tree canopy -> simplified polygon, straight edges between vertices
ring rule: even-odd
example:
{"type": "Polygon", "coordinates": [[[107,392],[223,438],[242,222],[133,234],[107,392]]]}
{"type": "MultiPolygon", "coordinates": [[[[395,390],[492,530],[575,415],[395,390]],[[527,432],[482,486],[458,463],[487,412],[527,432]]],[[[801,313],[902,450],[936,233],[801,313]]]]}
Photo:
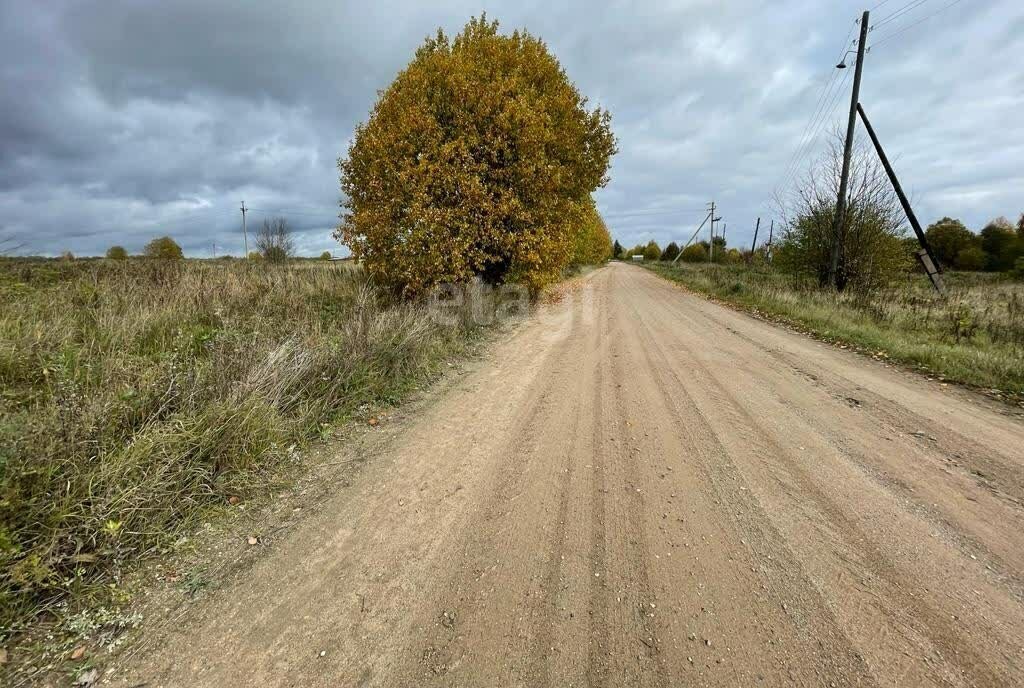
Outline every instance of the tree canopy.
{"type": "Polygon", "coordinates": [[[958,257],[961,253],[975,244],[977,240],[975,236],[960,220],[944,217],[926,228],[925,234],[929,244],[933,250],[941,265],[945,267],[957,267],[958,257]]]}
{"type": "Polygon", "coordinates": [[[338,162],[346,207],[337,235],[375,278],[410,295],[420,294],[440,282],[463,281],[479,275],[492,282],[521,281],[535,290],[557,278],[572,259],[580,219],[592,203],[590,193],[607,183],[609,162],[616,149],[608,111],[590,107],[541,40],[523,31],[500,36],[497,22],[474,17],[453,40],[440,31],[417,50],[412,61],[380,95],[367,122],[358,126],[347,157],[338,162]]]}
{"type": "Polygon", "coordinates": [[[644,261],[657,261],[661,259],[661,250],[657,243],[653,240],[650,240],[643,250],[644,261]]]}
{"type": "Polygon", "coordinates": [[[667,261],[672,261],[679,255],[680,249],[676,242],[670,242],[665,248],[661,255],[661,259],[667,261]]]}
{"type": "Polygon", "coordinates": [[[125,248],[119,245],[110,246],[106,253],[106,257],[109,259],[118,260],[123,260],[127,258],[128,254],[125,248]]]}
{"type": "Polygon", "coordinates": [[[169,236],[165,236],[154,239],[147,243],[144,249],[144,255],[149,258],[162,259],[170,259],[174,260],[183,258],[183,252],[180,246],[169,236]]]}

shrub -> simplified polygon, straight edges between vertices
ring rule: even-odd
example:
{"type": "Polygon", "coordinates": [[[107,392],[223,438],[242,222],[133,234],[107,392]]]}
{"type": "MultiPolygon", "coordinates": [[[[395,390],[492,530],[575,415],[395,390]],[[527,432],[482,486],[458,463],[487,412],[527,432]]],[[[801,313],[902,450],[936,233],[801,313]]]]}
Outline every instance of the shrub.
{"type": "MultiPolygon", "coordinates": [[[[861,290],[876,288],[893,280],[912,266],[902,240],[906,232],[903,222],[903,211],[887,177],[874,153],[858,145],[853,155],[849,186],[850,199],[845,211],[842,236],[839,241],[839,261],[835,285],[840,289],[851,286],[861,290]]],[[[816,279],[822,285],[828,284],[835,235],[833,223],[843,156],[843,136],[837,133],[832,145],[809,171],[784,207],[786,217],[774,262],[783,269],[798,276],[816,279]]]]}
{"type": "Polygon", "coordinates": [[[680,250],[678,245],[676,242],[672,242],[662,251],[661,259],[667,261],[673,261],[679,254],[680,250]]]}
{"type": "Polygon", "coordinates": [[[279,217],[265,220],[256,235],[255,242],[261,256],[269,262],[283,262],[294,256],[295,246],[291,228],[285,219],[279,217]]]}
{"type": "MultiPolygon", "coordinates": [[[[977,238],[961,221],[947,217],[945,217],[927,227],[925,234],[929,244],[941,265],[947,267],[956,265],[962,252],[975,246],[977,242],[977,238]]],[[[917,250],[917,242],[914,241],[913,249],[917,250]]],[[[960,268],[964,269],[980,269],[978,268],[960,268]]]]}
{"type": "Polygon", "coordinates": [[[987,261],[986,253],[978,246],[969,246],[959,251],[953,264],[958,270],[973,271],[979,271],[985,268],[987,261]]]}
{"type": "Polygon", "coordinates": [[[1024,256],[1016,259],[1014,267],[1012,271],[1011,270],[1011,275],[1016,279],[1024,280],[1024,256]]]}
{"type": "Polygon", "coordinates": [[[643,255],[645,261],[658,261],[661,257],[661,250],[657,243],[652,239],[643,249],[642,255],[643,255]]]}
{"type": "Polygon", "coordinates": [[[154,239],[147,243],[144,249],[144,255],[149,258],[168,260],[179,260],[183,258],[183,252],[181,248],[173,239],[168,236],[158,238],[154,239]]]}
{"type": "Polygon", "coordinates": [[[707,262],[708,258],[708,251],[702,243],[696,243],[685,248],[681,253],[681,260],[688,263],[707,262]]]}
{"type": "Polygon", "coordinates": [[[987,257],[986,269],[993,271],[1006,271],[1012,268],[1018,255],[1022,252],[1020,242],[1012,225],[1004,218],[998,218],[989,223],[980,233],[981,245],[987,257]]]}
{"type": "Polygon", "coordinates": [[[521,281],[536,290],[558,277],[571,260],[577,221],[592,192],[606,183],[609,161],[616,148],[607,111],[591,109],[542,41],[523,31],[499,36],[497,22],[473,18],[453,41],[440,30],[417,50],[414,59],[380,96],[367,122],[358,126],[347,157],[339,162],[346,210],[336,236],[351,248],[373,278],[413,296],[441,282],[465,281],[479,275],[490,282],[521,281]]]}
{"type": "Polygon", "coordinates": [[[106,253],[106,258],[114,260],[125,260],[129,256],[124,246],[116,245],[109,248],[106,253]]]}
{"type": "Polygon", "coordinates": [[[332,254],[328,251],[324,251],[320,256],[320,260],[325,261],[330,261],[332,258],[332,254]]]}

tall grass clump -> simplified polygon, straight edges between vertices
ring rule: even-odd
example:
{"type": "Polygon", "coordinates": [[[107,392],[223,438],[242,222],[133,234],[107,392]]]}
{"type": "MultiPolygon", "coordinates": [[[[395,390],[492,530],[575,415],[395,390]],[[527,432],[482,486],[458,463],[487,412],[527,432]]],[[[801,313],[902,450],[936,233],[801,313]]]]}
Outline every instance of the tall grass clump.
{"type": "Polygon", "coordinates": [[[355,415],[363,404],[389,403],[434,374],[444,361],[465,351],[479,327],[472,318],[435,318],[421,305],[400,302],[368,284],[361,270],[333,263],[292,267],[263,264],[133,260],[80,262],[0,260],[0,640],[40,614],[87,603],[124,567],[191,525],[204,510],[254,486],[292,446],[317,436],[325,424],[355,415]]]}
{"type": "Polygon", "coordinates": [[[952,381],[1005,392],[1018,398],[1024,396],[1024,284],[994,275],[979,273],[947,273],[947,296],[937,295],[924,275],[910,272],[883,288],[836,291],[820,288],[817,277],[777,271],[766,265],[653,265],[652,270],[703,293],[795,323],[826,339],[839,340],[885,355],[894,360],[921,366],[952,381]]]}

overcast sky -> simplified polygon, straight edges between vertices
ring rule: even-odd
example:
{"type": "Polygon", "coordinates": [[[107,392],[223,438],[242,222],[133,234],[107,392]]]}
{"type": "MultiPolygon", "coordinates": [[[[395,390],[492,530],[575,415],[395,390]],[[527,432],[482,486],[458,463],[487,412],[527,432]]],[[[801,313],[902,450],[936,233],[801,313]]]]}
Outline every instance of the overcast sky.
{"type": "MultiPolygon", "coordinates": [[[[244,0],[0,1],[0,232],[15,233],[25,253],[90,255],[120,243],[135,253],[152,237],[170,233],[192,256],[242,252],[239,201],[251,206],[250,226],[279,213],[300,230],[300,247],[307,255],[341,248],[329,237],[338,215],[337,157],[344,154],[354,127],[426,36],[441,27],[451,34],[483,9],[507,31],[523,27],[544,39],[583,93],[611,111],[621,150],[612,165],[611,182],[597,197],[614,235],[622,242],[686,240],[712,198],[719,204],[731,244],[750,239],[756,217],[772,218],[771,200],[824,92],[837,95],[820,129],[831,129],[845,118],[851,80],[830,82],[837,59],[850,42],[859,12],[876,4],[861,98],[926,224],[946,214],[961,218],[975,230],[995,215],[1018,216],[1024,209],[1024,7],[1020,0],[963,0],[916,26],[952,0],[782,1],[572,2],[350,1],[275,3],[244,0]],[[910,11],[880,24],[910,2],[910,11]]],[[[822,148],[823,138],[806,146],[801,168],[822,148]]]]}

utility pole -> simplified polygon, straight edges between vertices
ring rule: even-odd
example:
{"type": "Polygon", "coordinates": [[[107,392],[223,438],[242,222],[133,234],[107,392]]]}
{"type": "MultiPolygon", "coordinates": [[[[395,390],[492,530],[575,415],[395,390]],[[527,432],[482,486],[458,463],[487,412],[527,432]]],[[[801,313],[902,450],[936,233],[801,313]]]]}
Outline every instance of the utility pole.
{"type": "Polygon", "coordinates": [[[771,262],[771,255],[773,234],[774,224],[773,218],[771,221],[769,237],[767,245],[766,258],[769,263],[771,262]]]}
{"type": "Polygon", "coordinates": [[[682,248],[679,253],[673,261],[673,264],[677,262],[681,256],[683,251],[691,245],[703,227],[713,215],[709,212],[690,238],[682,248]]]}
{"type": "Polygon", "coordinates": [[[714,240],[715,236],[714,225],[715,221],[720,218],[715,218],[715,203],[713,200],[710,204],[710,232],[709,255],[709,262],[713,262],[714,252],[714,240]]]}
{"type": "Polygon", "coordinates": [[[916,254],[938,293],[943,294],[945,289],[941,278],[942,268],[932,250],[925,234],[895,173],[862,106],[858,102],[857,109],[882,164],[890,180],[908,219],[918,239],[921,249],[916,254]]]}
{"type": "Polygon", "coordinates": [[[754,257],[754,252],[756,248],[757,237],[759,229],[760,217],[757,218],[750,256],[747,264],[752,264],[754,257]]]}
{"type": "Polygon", "coordinates": [[[248,243],[247,239],[246,216],[247,209],[245,208],[244,199],[241,203],[242,223],[244,241],[245,255],[246,260],[248,260],[249,254],[248,243]]]}
{"type": "Polygon", "coordinates": [[[870,11],[864,11],[861,20],[856,62],[842,168],[835,215],[833,221],[833,240],[828,275],[829,285],[839,288],[839,277],[838,273],[842,242],[845,230],[846,198],[856,122],[856,108],[859,97],[870,11]]]}

